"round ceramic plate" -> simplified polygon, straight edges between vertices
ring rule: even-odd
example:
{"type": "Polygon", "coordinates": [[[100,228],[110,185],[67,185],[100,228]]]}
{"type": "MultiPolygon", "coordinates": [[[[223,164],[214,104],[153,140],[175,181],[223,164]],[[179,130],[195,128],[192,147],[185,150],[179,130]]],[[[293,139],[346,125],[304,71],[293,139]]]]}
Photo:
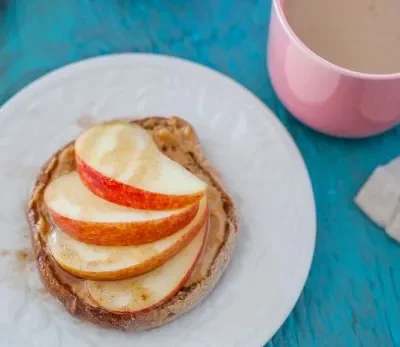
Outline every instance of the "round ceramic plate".
{"type": "Polygon", "coordinates": [[[20,346],[60,347],[79,346],[186,346],[260,346],[267,342],[282,324],[294,306],[301,292],[308,274],[313,255],[316,231],[316,216],[311,184],[303,161],[291,138],[272,112],[248,91],[228,78],[207,68],[175,58],[137,54],[124,54],[91,59],[62,68],[38,80],[13,97],[0,111],[0,180],[2,194],[0,200],[0,344],[7,347],[20,346]],[[197,308],[173,322],[161,328],[137,334],[131,334],[102,329],[71,317],[44,289],[39,279],[30,250],[29,230],[25,218],[26,205],[36,173],[53,152],[75,137],[85,128],[96,122],[113,118],[149,116],[147,115],[178,116],[190,121],[196,129],[207,155],[219,170],[224,182],[236,201],[240,212],[241,224],[237,250],[229,268],[213,292],[197,308]]]}

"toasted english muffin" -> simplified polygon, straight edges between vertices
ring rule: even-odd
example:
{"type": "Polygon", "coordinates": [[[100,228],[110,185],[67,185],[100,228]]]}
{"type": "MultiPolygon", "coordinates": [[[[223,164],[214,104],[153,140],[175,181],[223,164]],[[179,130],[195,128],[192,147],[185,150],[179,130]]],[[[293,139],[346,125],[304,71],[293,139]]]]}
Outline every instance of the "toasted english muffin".
{"type": "Polygon", "coordinates": [[[158,306],[141,312],[120,314],[108,311],[101,307],[92,300],[86,291],[84,280],[73,276],[62,269],[54,260],[47,246],[46,239],[52,229],[53,225],[43,198],[45,188],[52,180],[61,175],[73,171],[76,167],[74,151],[74,141],[68,144],[53,155],[41,169],[36,180],[28,207],[28,219],[31,229],[32,243],[35,257],[40,275],[48,291],[61,302],[69,313],[79,318],[104,327],[117,329],[125,331],[140,331],[160,326],[169,322],[193,308],[207,296],[216,284],[227,266],[234,252],[238,228],[238,216],[233,202],[230,196],[223,186],[216,171],[204,155],[198,138],[192,126],[182,119],[176,118],[151,117],[132,121],[148,131],[161,151],[209,184],[207,192],[210,212],[209,233],[201,258],[186,284],[169,300],[158,306]]]}

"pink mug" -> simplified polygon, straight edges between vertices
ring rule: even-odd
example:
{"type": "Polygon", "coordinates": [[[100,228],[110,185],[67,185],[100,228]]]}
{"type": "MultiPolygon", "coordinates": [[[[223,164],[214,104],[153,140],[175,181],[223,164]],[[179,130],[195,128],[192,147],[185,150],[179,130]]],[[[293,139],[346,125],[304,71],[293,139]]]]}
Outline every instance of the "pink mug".
{"type": "Polygon", "coordinates": [[[283,9],[283,0],[273,0],[269,35],[268,52],[268,68],[273,86],[278,96],[287,109],[302,122],[314,129],[330,135],[351,138],[360,138],[380,133],[393,127],[400,123],[400,73],[392,74],[373,74],[361,73],[345,69],[329,62],[310,50],[295,34],[290,27],[285,17],[283,9]]]}

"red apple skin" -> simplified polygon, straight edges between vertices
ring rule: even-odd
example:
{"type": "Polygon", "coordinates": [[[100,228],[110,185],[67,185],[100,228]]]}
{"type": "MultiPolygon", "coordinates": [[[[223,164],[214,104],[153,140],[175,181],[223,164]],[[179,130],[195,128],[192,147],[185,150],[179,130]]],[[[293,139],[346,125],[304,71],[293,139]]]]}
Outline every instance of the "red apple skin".
{"type": "Polygon", "coordinates": [[[122,222],[118,223],[90,222],[79,220],[74,220],[59,214],[55,211],[49,208],[49,211],[56,225],[64,232],[73,238],[84,243],[101,246],[127,246],[138,245],[159,240],[171,235],[185,227],[193,220],[197,213],[199,208],[199,202],[178,214],[161,219],[141,222],[122,222]]]}
{"type": "Polygon", "coordinates": [[[137,209],[156,210],[167,210],[178,209],[198,202],[204,194],[204,192],[191,195],[171,195],[149,192],[123,183],[102,174],[87,164],[76,154],[76,160],[77,170],[83,183],[91,192],[107,201],[120,205],[137,209]]]}
{"type": "MultiPolygon", "coordinates": [[[[197,264],[201,257],[206,242],[205,241],[207,238],[209,232],[208,227],[208,218],[205,226],[206,230],[204,234],[203,243],[190,269],[182,279],[175,289],[172,291],[165,297],[156,303],[141,310],[125,312],[126,311],[116,311],[108,310],[100,305],[91,295],[89,290],[87,289],[86,284],[88,282],[85,282],[86,291],[91,299],[98,304],[105,310],[112,313],[124,315],[125,314],[132,314],[145,312],[150,310],[156,307],[161,305],[166,302],[178,293],[179,291],[191,276],[197,264]]],[[[207,215],[208,217],[208,212],[207,215]]]]}
{"type": "Polygon", "coordinates": [[[64,264],[58,263],[63,269],[75,276],[81,278],[100,281],[121,280],[126,279],[146,273],[162,265],[167,261],[176,255],[192,241],[208,222],[209,211],[207,206],[204,212],[204,214],[199,222],[175,244],[165,252],[164,252],[149,259],[144,262],[131,267],[115,271],[101,272],[90,272],[79,270],[69,267],[64,264]]]}

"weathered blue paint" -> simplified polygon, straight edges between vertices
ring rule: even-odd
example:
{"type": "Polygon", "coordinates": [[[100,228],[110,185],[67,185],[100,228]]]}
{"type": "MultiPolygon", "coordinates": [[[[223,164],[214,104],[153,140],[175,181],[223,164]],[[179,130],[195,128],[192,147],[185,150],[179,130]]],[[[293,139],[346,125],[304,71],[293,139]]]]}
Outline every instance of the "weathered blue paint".
{"type": "Polygon", "coordinates": [[[133,1],[121,0],[97,1],[91,0],[0,0],[0,105],[29,82],[49,71],[70,62],[88,57],[115,52],[153,52],[180,56],[212,67],[234,78],[259,96],[277,115],[289,130],[303,153],[312,178],[318,210],[318,234],[315,257],[310,277],[295,310],[268,346],[318,346],[400,346],[400,247],[366,219],[353,204],[354,195],[376,166],[400,154],[400,130],[396,129],[381,136],[364,140],[352,141],[330,138],[306,128],[293,119],[278,100],[271,87],[265,67],[265,54],[270,6],[270,1],[212,0],[137,0],[133,1]]]}

